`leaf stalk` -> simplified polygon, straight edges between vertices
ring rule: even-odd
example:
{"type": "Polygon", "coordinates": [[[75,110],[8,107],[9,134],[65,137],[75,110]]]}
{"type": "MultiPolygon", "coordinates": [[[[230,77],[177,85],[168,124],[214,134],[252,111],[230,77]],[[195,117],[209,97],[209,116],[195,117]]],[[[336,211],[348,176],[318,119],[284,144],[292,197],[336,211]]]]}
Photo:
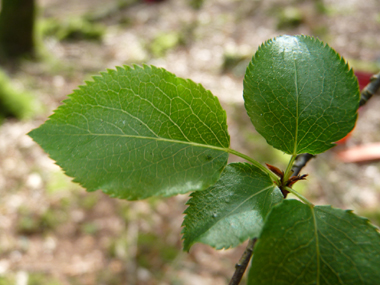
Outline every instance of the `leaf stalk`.
{"type": "Polygon", "coordinates": [[[293,189],[287,186],[284,187],[284,188],[291,193],[301,200],[303,202],[309,206],[312,207],[314,207],[314,204],[313,204],[302,195],[293,189]]]}
{"type": "Polygon", "coordinates": [[[285,185],[291,176],[293,172],[292,171],[293,164],[297,156],[298,155],[293,154],[290,159],[284,174],[283,182],[285,185]]]}
{"type": "Polygon", "coordinates": [[[278,184],[280,181],[278,177],[272,172],[264,166],[255,160],[250,157],[235,150],[230,148],[226,151],[229,153],[240,157],[248,161],[261,170],[266,173],[270,176],[272,180],[278,184]]]}

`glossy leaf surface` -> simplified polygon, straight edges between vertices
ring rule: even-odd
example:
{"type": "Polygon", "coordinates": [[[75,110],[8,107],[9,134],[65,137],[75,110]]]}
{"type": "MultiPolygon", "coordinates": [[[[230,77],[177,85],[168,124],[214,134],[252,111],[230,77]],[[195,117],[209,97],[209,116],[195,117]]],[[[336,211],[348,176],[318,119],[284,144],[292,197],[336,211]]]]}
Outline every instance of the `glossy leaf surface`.
{"type": "Polygon", "coordinates": [[[369,224],[368,220],[357,216],[350,211],[346,211],[325,206],[318,206],[312,207],[295,200],[285,200],[280,204],[275,206],[269,214],[261,235],[255,247],[251,268],[249,274],[249,284],[283,285],[326,284],[377,284],[380,279],[380,235],[376,228],[369,224]]]}
{"type": "Polygon", "coordinates": [[[229,146],[229,136],[227,132],[226,115],[217,98],[201,86],[191,81],[179,78],[163,69],[147,66],[141,67],[113,69],[94,78],[94,82],[88,82],[73,93],[44,124],[29,134],[64,170],[66,174],[72,177],[89,191],[100,189],[114,197],[129,199],[140,199],[157,195],[167,196],[190,191],[203,190],[216,182],[227,162],[228,154],[226,150],[229,146]]]}
{"type": "Polygon", "coordinates": [[[207,244],[218,249],[225,248],[234,247],[243,242],[249,238],[257,237],[260,233],[263,225],[263,221],[273,206],[283,200],[281,192],[272,181],[268,175],[253,165],[238,163],[228,164],[217,183],[206,190],[192,193],[192,197],[188,202],[188,207],[185,212],[186,215],[183,223],[184,229],[183,228],[184,250],[188,251],[193,243],[198,242],[207,244]]]}
{"type": "Polygon", "coordinates": [[[303,153],[318,154],[334,146],[333,142],[337,141],[342,138],[353,129],[356,121],[360,97],[358,82],[352,71],[333,49],[316,39],[305,36],[282,36],[266,42],[258,49],[247,69],[244,81],[244,92],[245,106],[253,124],[258,132],[266,139],[269,144],[289,154],[298,154],[303,153]]]}

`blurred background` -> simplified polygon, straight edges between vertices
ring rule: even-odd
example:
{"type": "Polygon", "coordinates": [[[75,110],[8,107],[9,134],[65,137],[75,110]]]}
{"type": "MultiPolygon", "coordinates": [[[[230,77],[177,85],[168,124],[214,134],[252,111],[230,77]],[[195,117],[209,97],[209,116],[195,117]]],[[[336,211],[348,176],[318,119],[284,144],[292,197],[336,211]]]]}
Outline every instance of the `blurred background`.
{"type": "MultiPolygon", "coordinates": [[[[265,0],[70,0],[1,0],[0,21],[0,285],[133,284],[227,284],[246,244],[234,249],[217,251],[208,246],[195,244],[188,254],[181,251],[181,226],[187,195],[161,199],[157,198],[133,202],[112,199],[100,192],[88,193],[70,180],[25,133],[43,123],[56,107],[79,85],[101,71],[125,64],[150,64],[166,68],[178,76],[191,79],[202,84],[219,98],[227,114],[232,147],[260,161],[284,168],[289,158],[268,146],[265,141],[253,128],[244,109],[242,97],[242,81],[246,66],[259,45],[266,40],[282,34],[302,34],[315,36],[326,42],[348,60],[364,86],[371,75],[380,71],[380,0],[265,0]]],[[[380,98],[375,96],[360,111],[358,123],[351,135],[336,147],[312,160],[302,172],[309,173],[308,181],[297,183],[295,188],[316,204],[328,204],[346,209],[353,209],[356,213],[367,217],[376,225],[380,226],[380,164],[378,159],[380,136],[380,98]],[[361,155],[372,146],[369,156],[361,155]],[[355,156],[347,156],[347,151],[354,152],[355,156]]],[[[230,161],[239,161],[235,156],[230,161]]]]}

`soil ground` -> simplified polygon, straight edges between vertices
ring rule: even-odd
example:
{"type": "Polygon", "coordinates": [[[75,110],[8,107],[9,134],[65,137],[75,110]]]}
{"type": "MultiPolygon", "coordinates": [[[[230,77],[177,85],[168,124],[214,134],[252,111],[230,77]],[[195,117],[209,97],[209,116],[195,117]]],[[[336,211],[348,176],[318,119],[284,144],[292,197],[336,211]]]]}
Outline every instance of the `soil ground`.
{"type": "MultiPolygon", "coordinates": [[[[33,119],[22,121],[8,119],[0,127],[0,284],[84,284],[179,284],[227,284],[244,249],[244,244],[234,249],[218,251],[198,243],[187,253],[181,251],[181,224],[188,197],[184,195],[169,198],[132,202],[115,200],[100,192],[87,193],[63,174],[59,167],[25,134],[40,125],[71,91],[100,71],[125,64],[144,63],[164,67],[177,75],[201,83],[219,98],[227,113],[232,147],[259,160],[283,167],[287,159],[282,153],[271,149],[255,131],[245,113],[242,97],[242,78],[248,60],[263,41],[282,34],[303,34],[317,36],[335,49],[350,62],[355,69],[371,72],[380,70],[380,6],[377,0],[282,1],[278,0],[207,0],[199,10],[189,5],[198,1],[168,0],[157,4],[138,1],[130,5],[125,1],[75,0],[41,0],[38,19],[41,26],[49,19],[61,23],[73,18],[89,18],[104,27],[103,38],[97,41],[80,40],[60,41],[54,36],[40,36],[40,60],[26,61],[15,67],[5,67],[15,85],[29,91],[44,107],[33,119]]],[[[380,97],[374,97],[369,104],[360,110],[360,116],[355,130],[347,143],[331,150],[310,162],[303,172],[310,174],[307,182],[299,183],[298,190],[317,204],[330,204],[337,207],[354,209],[358,214],[369,217],[374,224],[380,225],[380,164],[376,161],[359,164],[345,164],[336,159],[336,152],[349,147],[380,141],[380,97]]],[[[231,161],[239,161],[232,156],[231,161]]]]}

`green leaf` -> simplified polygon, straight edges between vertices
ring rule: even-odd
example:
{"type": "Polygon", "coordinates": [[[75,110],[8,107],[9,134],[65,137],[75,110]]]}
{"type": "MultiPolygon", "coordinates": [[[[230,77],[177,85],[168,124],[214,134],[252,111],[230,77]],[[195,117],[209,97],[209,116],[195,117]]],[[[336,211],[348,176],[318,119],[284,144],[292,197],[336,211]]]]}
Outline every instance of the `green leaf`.
{"type": "Polygon", "coordinates": [[[342,138],[353,129],[356,121],[360,97],[358,82],[352,71],[345,62],[333,49],[316,39],[306,36],[282,36],[265,42],[258,50],[247,68],[244,83],[244,92],[245,106],[253,124],[258,132],[274,147],[292,155],[303,153],[319,154],[334,146],[333,142],[337,141],[342,138]]]}
{"type": "Polygon", "coordinates": [[[94,82],[88,82],[68,98],[44,124],[29,134],[64,170],[66,174],[72,177],[89,191],[100,189],[114,197],[129,199],[139,199],[159,195],[167,196],[190,191],[203,190],[216,182],[225,166],[228,158],[229,136],[227,130],[226,115],[217,98],[201,86],[189,80],[179,78],[163,69],[148,66],[131,68],[126,66],[94,77],[94,82]]]}
{"type": "Polygon", "coordinates": [[[188,207],[185,212],[186,216],[183,223],[184,229],[183,228],[184,250],[188,251],[193,243],[198,242],[207,244],[218,249],[225,248],[234,247],[249,238],[257,237],[261,231],[265,217],[270,211],[273,205],[283,200],[281,192],[272,181],[268,175],[258,168],[250,164],[234,163],[227,166],[217,183],[204,191],[192,193],[192,198],[187,202],[188,207]]]}
{"type": "Polygon", "coordinates": [[[295,200],[285,200],[280,204],[275,206],[268,216],[259,239],[255,247],[250,271],[248,284],[282,285],[291,284],[320,284],[354,284],[379,284],[380,276],[380,235],[377,229],[365,219],[357,216],[350,211],[346,211],[325,206],[309,206],[295,200]]]}

